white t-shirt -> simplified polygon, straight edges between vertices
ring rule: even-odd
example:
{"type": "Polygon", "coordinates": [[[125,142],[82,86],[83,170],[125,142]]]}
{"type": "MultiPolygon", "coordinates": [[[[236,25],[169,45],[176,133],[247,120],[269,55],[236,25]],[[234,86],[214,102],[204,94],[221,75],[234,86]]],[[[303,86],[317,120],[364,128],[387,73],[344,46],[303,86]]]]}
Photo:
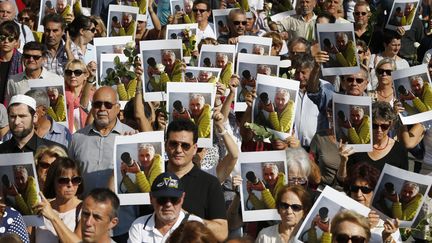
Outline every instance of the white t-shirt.
{"type": "MultiPolygon", "coordinates": [[[[36,230],[36,242],[53,243],[58,243],[59,239],[53,225],[52,225],[51,221],[45,218],[43,218],[44,222],[44,226],[37,227],[36,230]]],[[[71,231],[75,231],[76,225],[76,220],[77,216],[79,220],[81,212],[77,215],[76,214],[76,208],[73,209],[63,213],[60,213],[54,210],[58,215],[59,217],[64,223],[71,231]]]]}

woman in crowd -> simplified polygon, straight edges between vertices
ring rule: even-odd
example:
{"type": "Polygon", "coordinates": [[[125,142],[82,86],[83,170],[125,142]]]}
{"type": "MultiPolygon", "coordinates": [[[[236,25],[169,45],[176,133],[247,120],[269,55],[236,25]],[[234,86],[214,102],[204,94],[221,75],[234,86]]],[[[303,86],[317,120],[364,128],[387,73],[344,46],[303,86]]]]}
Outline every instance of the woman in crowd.
{"type": "Polygon", "coordinates": [[[92,15],[93,16],[89,17],[97,23],[95,27],[96,27],[96,31],[94,35],[94,37],[107,37],[107,32],[106,27],[102,19],[98,16],[92,15]]]}
{"type": "Polygon", "coordinates": [[[43,192],[44,196],[39,204],[35,207],[38,214],[44,216],[44,226],[36,228],[36,242],[58,242],[59,240],[57,229],[62,228],[65,224],[69,230],[77,232],[80,231],[79,223],[80,221],[80,213],[82,202],[78,197],[83,191],[83,186],[80,168],[76,162],[67,158],[58,158],[51,166],[48,172],[46,183],[43,192]],[[45,198],[53,198],[53,200],[49,201],[45,198]]]}
{"type": "Polygon", "coordinates": [[[342,210],[335,215],[331,223],[331,234],[332,242],[361,242],[365,243],[369,242],[371,237],[371,233],[369,227],[369,222],[367,218],[359,214],[354,211],[346,210],[342,210]]]}
{"type": "Polygon", "coordinates": [[[375,90],[376,100],[388,102],[393,107],[394,99],[395,95],[393,89],[393,81],[391,73],[396,70],[396,65],[395,60],[387,57],[385,57],[378,62],[375,69],[375,73],[378,80],[378,84],[372,84],[372,89],[375,90]]]}
{"type": "Polygon", "coordinates": [[[260,232],[255,242],[269,243],[267,242],[287,242],[293,239],[302,221],[309,211],[312,205],[311,197],[307,191],[302,187],[298,185],[290,186],[286,185],[281,189],[276,199],[276,207],[281,219],[280,223],[263,229],[260,232]]]}
{"type": "MultiPolygon", "coordinates": [[[[353,166],[348,172],[348,176],[345,182],[345,193],[353,199],[367,207],[371,207],[373,195],[373,192],[377,184],[380,174],[378,170],[367,162],[362,162],[353,166]]],[[[390,220],[382,221],[374,210],[369,213],[369,219],[371,227],[371,242],[381,242],[387,240],[394,240],[397,242],[401,242],[400,234],[398,229],[398,225],[396,225],[390,220]]]]}
{"type": "Polygon", "coordinates": [[[44,188],[45,183],[48,171],[51,165],[57,158],[62,157],[68,157],[67,153],[61,147],[54,145],[53,145],[49,147],[45,146],[40,146],[37,150],[34,157],[39,185],[40,188],[44,188]]]}
{"type": "Polygon", "coordinates": [[[294,148],[290,147],[285,150],[287,159],[288,179],[288,185],[298,185],[302,186],[306,188],[314,189],[319,184],[321,180],[321,176],[320,169],[310,156],[303,148],[299,147],[294,148]]]}
{"type": "Polygon", "coordinates": [[[148,4],[148,12],[150,15],[154,28],[152,29],[147,29],[147,20],[138,20],[137,23],[138,21],[136,32],[135,40],[137,44],[137,48],[139,49],[139,42],[143,40],[151,40],[160,39],[161,31],[162,27],[158,17],[157,16],[153,9],[153,0],[150,0],[148,4]]]}
{"type": "Polygon", "coordinates": [[[78,59],[73,60],[68,62],[65,67],[65,75],[64,77],[65,81],[66,99],[68,114],[68,124],[69,130],[73,133],[83,127],[84,127],[86,123],[88,110],[87,109],[90,100],[91,92],[95,78],[95,69],[89,68],[95,62],[90,63],[88,69],[83,61],[78,59]]]}
{"type": "Polygon", "coordinates": [[[96,30],[97,22],[89,17],[82,15],[78,15],[73,22],[68,25],[69,35],[71,41],[68,41],[65,46],[66,53],[69,60],[78,59],[82,60],[87,64],[92,61],[96,61],[94,46],[90,44],[95,36],[96,30]],[[66,45],[69,43],[71,45],[66,45]]]}
{"type": "Polygon", "coordinates": [[[378,101],[372,104],[373,130],[372,129],[373,137],[373,150],[369,152],[354,153],[353,148],[348,148],[344,145],[340,144],[339,148],[341,159],[340,167],[339,167],[337,175],[340,181],[344,181],[346,177],[347,167],[348,169],[352,166],[357,163],[365,161],[369,163],[381,172],[386,163],[406,170],[408,169],[408,156],[407,151],[401,143],[388,136],[388,132],[395,121],[396,115],[389,103],[382,101],[378,101]]]}

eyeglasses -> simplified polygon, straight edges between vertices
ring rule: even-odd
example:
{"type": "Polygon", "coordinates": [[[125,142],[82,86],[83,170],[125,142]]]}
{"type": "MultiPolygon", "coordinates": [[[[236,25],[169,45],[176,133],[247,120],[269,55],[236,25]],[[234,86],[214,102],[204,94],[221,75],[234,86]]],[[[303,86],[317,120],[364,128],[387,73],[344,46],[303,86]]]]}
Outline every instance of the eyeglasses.
{"type": "Polygon", "coordinates": [[[372,126],[373,129],[376,130],[380,127],[382,131],[389,129],[389,126],[390,128],[391,124],[379,124],[373,123],[372,126]]]}
{"type": "Polygon", "coordinates": [[[180,201],[180,197],[160,197],[156,199],[158,204],[160,205],[164,205],[169,201],[174,205],[178,204],[180,201]]]}
{"type": "Polygon", "coordinates": [[[48,169],[51,165],[51,164],[46,162],[40,161],[39,161],[37,165],[41,168],[44,169],[48,169]]]}
{"type": "Polygon", "coordinates": [[[233,21],[233,24],[237,26],[241,24],[244,26],[247,24],[247,21],[233,21]]]}
{"type": "Polygon", "coordinates": [[[306,185],[308,181],[306,178],[300,177],[290,177],[292,178],[288,178],[288,184],[306,185]]]}
{"type": "Polygon", "coordinates": [[[281,209],[288,210],[289,207],[290,209],[291,207],[292,211],[297,212],[301,212],[299,211],[303,210],[303,206],[299,204],[290,204],[282,202],[280,203],[279,203],[278,207],[281,209]]]}
{"type": "Polygon", "coordinates": [[[79,176],[75,176],[77,177],[68,178],[70,177],[59,177],[57,180],[58,184],[63,185],[69,185],[67,184],[72,183],[74,185],[78,185],[82,183],[82,178],[79,176]]]}
{"type": "Polygon", "coordinates": [[[377,69],[376,70],[377,74],[379,75],[383,75],[384,73],[388,76],[391,76],[392,70],[380,69],[381,68],[377,69]]]}
{"type": "Polygon", "coordinates": [[[352,243],[362,243],[366,242],[366,238],[362,236],[350,236],[346,234],[337,234],[335,238],[337,243],[347,243],[351,240],[352,243]]]}
{"type": "Polygon", "coordinates": [[[169,141],[168,143],[168,147],[171,149],[175,149],[180,145],[183,151],[189,151],[192,146],[192,145],[188,143],[184,143],[175,141],[169,141]]]}
{"type": "Polygon", "coordinates": [[[111,103],[107,101],[95,101],[92,103],[92,107],[96,108],[97,109],[98,109],[102,108],[102,104],[106,109],[112,109],[112,107],[116,104],[111,103]]]}
{"type": "Polygon", "coordinates": [[[90,29],[85,29],[93,33],[97,32],[96,31],[96,28],[94,27],[90,29]]]}
{"type": "Polygon", "coordinates": [[[203,13],[209,10],[205,9],[203,9],[193,8],[193,12],[198,12],[202,14],[203,13]]]}
{"type": "Polygon", "coordinates": [[[4,41],[7,40],[9,42],[13,42],[16,38],[14,36],[10,36],[0,35],[0,41],[4,41]]]}
{"type": "Polygon", "coordinates": [[[353,13],[357,16],[363,16],[367,15],[367,12],[355,12],[353,13]]]}
{"type": "Polygon", "coordinates": [[[43,56],[39,55],[33,55],[24,53],[23,55],[22,53],[22,58],[26,59],[30,59],[33,58],[33,60],[37,61],[43,56]]]}
{"type": "Polygon", "coordinates": [[[357,78],[350,77],[346,78],[346,79],[348,83],[353,83],[354,81],[358,84],[360,84],[364,82],[364,79],[362,78],[357,78]]]}
{"type": "Polygon", "coordinates": [[[79,69],[75,70],[66,69],[64,72],[65,75],[68,76],[72,76],[72,72],[75,76],[76,77],[77,77],[83,74],[83,71],[79,69]]]}
{"type": "Polygon", "coordinates": [[[357,193],[360,189],[363,194],[368,194],[372,192],[373,190],[374,189],[364,186],[357,186],[353,185],[351,186],[350,187],[350,192],[357,193]]]}

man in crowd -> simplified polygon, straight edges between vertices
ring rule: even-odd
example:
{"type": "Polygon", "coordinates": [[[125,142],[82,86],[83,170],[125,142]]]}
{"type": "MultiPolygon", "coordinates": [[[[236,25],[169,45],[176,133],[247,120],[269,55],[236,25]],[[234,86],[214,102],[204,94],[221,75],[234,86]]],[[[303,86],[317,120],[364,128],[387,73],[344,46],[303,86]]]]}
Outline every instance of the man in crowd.
{"type": "Polygon", "coordinates": [[[246,16],[245,12],[241,9],[232,9],[229,13],[229,14],[227,18],[228,20],[227,24],[229,29],[229,34],[227,35],[220,35],[218,38],[218,42],[222,44],[236,44],[238,41],[238,36],[244,35],[245,34],[247,21],[246,20],[246,16]]]}
{"type": "MultiPolygon", "coordinates": [[[[0,2],[0,22],[6,21],[11,20],[9,21],[14,21],[17,16],[16,8],[12,1],[4,1],[0,2]]],[[[25,44],[32,41],[35,41],[33,34],[29,27],[26,25],[22,25],[21,23],[17,23],[19,27],[20,31],[19,41],[20,41],[18,50],[22,50],[25,44]]]]}
{"type": "Polygon", "coordinates": [[[195,18],[197,25],[198,23],[197,35],[197,39],[201,39],[210,38],[216,39],[216,37],[213,24],[208,23],[208,19],[211,14],[211,11],[208,0],[197,0],[193,2],[193,15],[195,18]]]}
{"type": "Polygon", "coordinates": [[[128,242],[164,242],[177,227],[182,223],[189,221],[197,221],[202,222],[202,219],[196,216],[183,211],[182,208],[185,196],[185,192],[181,181],[174,173],[164,172],[155,179],[151,187],[150,198],[150,202],[154,209],[154,213],[149,215],[143,216],[134,221],[129,231],[129,238],[128,242]]]}
{"type": "Polygon", "coordinates": [[[211,127],[211,109],[210,105],[205,103],[205,99],[203,95],[199,94],[193,94],[190,96],[189,103],[189,109],[191,113],[191,116],[194,122],[198,127],[198,137],[201,138],[208,138],[210,137],[211,127]]]}
{"type": "Polygon", "coordinates": [[[43,36],[44,43],[47,48],[47,60],[44,64],[44,67],[48,70],[61,76],[63,76],[63,69],[67,62],[68,61],[65,49],[65,46],[63,42],[62,37],[65,33],[65,29],[66,25],[61,15],[57,14],[50,14],[45,16],[43,20],[44,31],[43,36]]]}

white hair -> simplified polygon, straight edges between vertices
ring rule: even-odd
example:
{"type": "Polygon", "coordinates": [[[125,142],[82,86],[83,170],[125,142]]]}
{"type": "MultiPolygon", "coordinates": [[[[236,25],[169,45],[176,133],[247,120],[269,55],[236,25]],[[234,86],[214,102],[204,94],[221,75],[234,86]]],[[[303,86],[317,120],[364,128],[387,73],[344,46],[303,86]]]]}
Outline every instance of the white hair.
{"type": "Polygon", "coordinates": [[[155,149],[153,145],[152,144],[140,143],[142,144],[138,144],[138,152],[142,150],[146,150],[150,152],[152,152],[152,154],[155,154],[155,149]]]}
{"type": "Polygon", "coordinates": [[[170,58],[176,59],[176,53],[175,55],[174,51],[170,50],[163,50],[162,52],[162,56],[166,55],[170,55],[172,57],[170,58]]]}
{"type": "Polygon", "coordinates": [[[351,106],[350,111],[357,111],[359,112],[361,117],[363,118],[364,114],[364,109],[360,106],[351,106]]]}
{"type": "Polygon", "coordinates": [[[409,77],[410,83],[411,83],[416,80],[417,80],[420,85],[421,86],[423,87],[424,82],[423,78],[419,75],[417,75],[409,77]]]}
{"type": "Polygon", "coordinates": [[[197,99],[198,99],[200,104],[204,105],[205,103],[205,99],[203,95],[199,94],[191,94],[190,96],[190,100],[197,99]]]}
{"type": "Polygon", "coordinates": [[[290,94],[288,90],[287,89],[278,87],[276,90],[276,95],[281,94],[285,96],[287,101],[288,100],[290,99],[290,94]]]}
{"type": "Polygon", "coordinates": [[[278,174],[279,173],[279,169],[277,165],[275,163],[271,162],[267,163],[264,163],[262,167],[263,172],[266,168],[271,168],[274,174],[278,174]]]}

